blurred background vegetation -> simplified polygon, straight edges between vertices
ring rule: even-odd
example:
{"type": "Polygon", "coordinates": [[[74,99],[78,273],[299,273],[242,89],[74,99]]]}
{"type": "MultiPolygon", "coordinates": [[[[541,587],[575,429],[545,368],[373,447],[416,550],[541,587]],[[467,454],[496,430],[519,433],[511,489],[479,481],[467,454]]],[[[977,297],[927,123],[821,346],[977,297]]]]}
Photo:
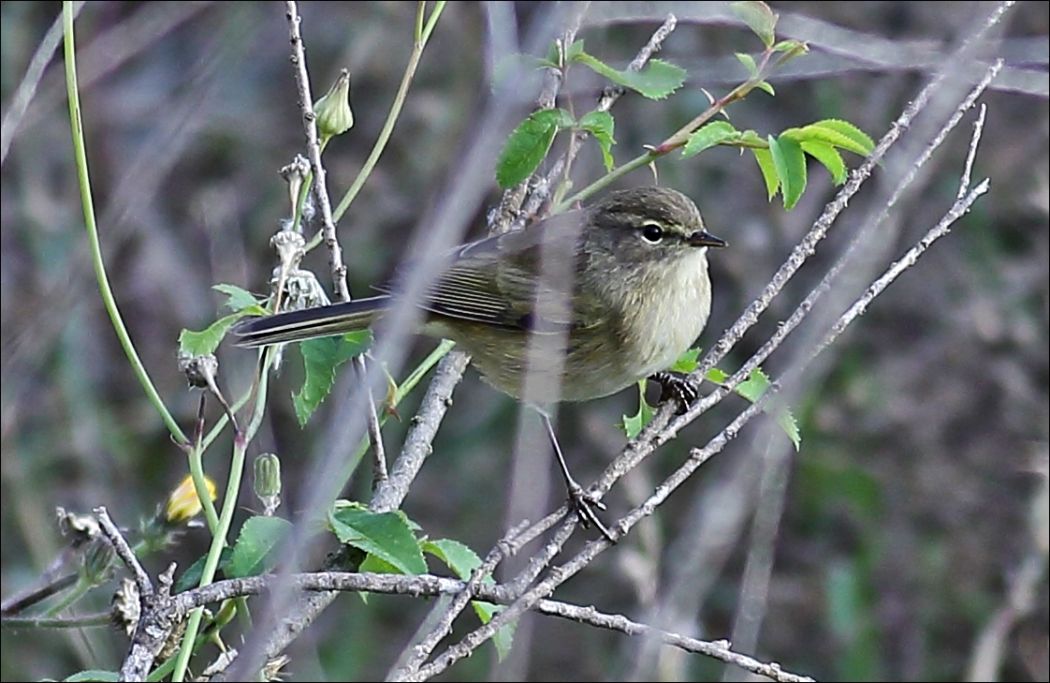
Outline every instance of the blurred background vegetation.
{"type": "MultiPolygon", "coordinates": [[[[785,496],[755,655],[822,679],[957,680],[997,657],[988,644],[1000,643],[1003,680],[1047,680],[1048,208],[1048,4],[1028,2],[1011,9],[990,55],[1003,54],[1012,76],[985,94],[989,114],[974,176],[992,178],[992,191],[916,267],[903,275],[826,357],[795,406],[804,440],[796,456],[780,437],[742,435],[627,539],[558,591],[558,597],[643,619],[680,578],[689,586],[675,629],[713,640],[732,635],[754,533],[751,512],[780,484],[785,496]],[[1010,603],[1019,570],[1033,556],[1040,567],[1032,596],[1010,603]],[[1011,627],[998,639],[991,626],[1012,615],[1011,627]]],[[[145,364],[181,425],[191,425],[196,404],[175,364],[177,334],[212,322],[221,299],[210,285],[225,281],[263,292],[274,260],[266,242],[287,210],[286,188],[276,173],[303,145],[281,3],[89,3],[76,20],[84,118],[102,241],[117,298],[145,364]]],[[[73,167],[60,58],[51,62],[17,131],[2,169],[2,592],[5,597],[32,584],[62,548],[53,508],[87,511],[103,503],[125,525],[152,513],[185,473],[185,462],[131,374],[100,303],[90,265],[73,167]]],[[[846,118],[878,139],[975,19],[990,11],[987,3],[775,3],[784,36],[811,40],[812,53],[772,80],[778,96],[754,95],[730,111],[736,127],[772,132],[825,117],[846,118]]],[[[340,228],[353,290],[359,293],[394,269],[419,221],[447,188],[471,140],[495,67],[483,4],[450,3],[429,44],[389,148],[340,228]]],[[[811,166],[811,189],[792,213],[766,199],[754,161],[720,148],[688,160],[661,163],[660,181],[695,197],[711,230],[733,243],[712,262],[717,297],[705,345],[754,297],[834,192],[826,173],[811,166]]],[[[670,10],[680,21],[660,56],[689,70],[687,86],[665,103],[627,95],[615,107],[618,161],[661,139],[707,105],[701,87],[720,94],[744,75],[731,54],[758,48],[748,31],[717,22],[697,3],[593,3],[580,32],[589,52],[622,68],[670,10]]],[[[516,405],[468,375],[404,509],[433,536],[457,538],[483,554],[505,529],[516,405]]],[[[326,151],[329,188],[339,197],[367,156],[396,90],[410,48],[414,3],[304,3],[301,12],[315,94],[349,67],[356,127],[326,151]]],[[[406,598],[345,596],[291,649],[293,680],[369,679],[383,674],[429,606],[406,598]]],[[[572,623],[533,618],[511,663],[498,667],[489,648],[452,669],[454,678],[616,679],[636,669],[641,643],[572,623]]],[[[122,658],[127,639],[107,630],[47,632],[2,630],[0,676],[7,680],[61,677],[82,668],[111,668],[122,658]]],[[[322,427],[300,431],[288,396],[302,376],[293,358],[277,381],[257,448],[280,452],[285,476],[284,514],[294,515],[322,427]]],[[[968,136],[965,124],[934,159],[932,175],[884,230],[885,262],[904,252],[953,202],[968,136]]],[[[623,442],[619,416],[634,412],[636,396],[627,393],[563,410],[560,435],[581,480],[589,481],[623,442]]],[[[5,117],[31,58],[59,11],[58,3],[2,3],[0,86],[5,117]]],[[[726,363],[730,370],[752,351],[824,273],[887,177],[868,184],[831,238],[726,363]]],[[[610,496],[610,509],[623,511],[742,407],[728,400],[644,465],[610,496]]],[[[665,679],[709,679],[721,675],[720,664],[664,650],[645,673],[665,679]]],[[[174,559],[184,567],[206,549],[208,535],[199,529],[146,563],[155,572],[174,559]]],[[[219,352],[223,384],[240,390],[249,379],[255,355],[225,347],[219,352]]],[[[592,102],[601,83],[576,68],[564,89],[583,107],[592,102]]],[[[546,9],[544,3],[514,3],[511,14],[522,36],[546,9]]],[[[588,149],[577,169],[577,187],[601,172],[597,150],[588,149]]],[[[383,434],[395,453],[407,423],[391,422],[383,434]]],[[[105,609],[110,592],[98,591],[77,610],[105,609]]],[[[308,262],[327,283],[325,255],[315,252],[308,262]]],[[[365,496],[369,482],[360,476],[346,496],[365,496]]],[[[225,460],[206,463],[221,487],[225,460]]],[[[792,345],[767,364],[775,375],[792,345]]],[[[625,185],[648,182],[644,170],[626,178],[625,185]]],[[[423,339],[412,352],[419,359],[434,343],[423,339]]],[[[411,416],[417,395],[400,412],[411,416]]]]}

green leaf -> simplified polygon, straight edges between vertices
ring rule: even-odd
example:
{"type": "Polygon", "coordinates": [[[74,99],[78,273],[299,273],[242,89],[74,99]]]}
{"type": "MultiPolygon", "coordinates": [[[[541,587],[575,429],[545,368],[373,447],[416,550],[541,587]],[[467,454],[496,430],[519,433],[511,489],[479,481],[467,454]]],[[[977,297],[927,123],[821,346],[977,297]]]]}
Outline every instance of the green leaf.
{"type": "Polygon", "coordinates": [[[240,312],[236,312],[223,317],[217,320],[204,330],[196,331],[185,329],[181,331],[178,339],[181,352],[196,356],[212,354],[217,348],[230,328],[245,314],[240,312]]]}
{"type": "Polygon", "coordinates": [[[266,573],[274,567],[278,560],[277,551],[292,529],[291,523],[279,517],[254,516],[246,520],[242,526],[228,561],[223,565],[224,573],[231,578],[239,578],[258,575],[266,573]]]}
{"type": "Polygon", "coordinates": [[[246,290],[235,285],[222,283],[214,285],[213,289],[227,295],[227,300],[225,304],[230,310],[237,312],[244,311],[248,311],[256,315],[264,315],[266,310],[262,308],[262,301],[246,290]]]}
{"type": "MultiPolygon", "coordinates": [[[[403,573],[394,565],[373,554],[367,554],[365,558],[358,567],[358,571],[387,574],[399,574],[403,573]]],[[[362,597],[368,594],[362,591],[362,597]]]]}
{"type": "MultiPolygon", "coordinates": [[[[426,541],[421,545],[424,551],[437,557],[443,562],[463,581],[469,580],[472,573],[482,562],[479,556],[467,546],[457,541],[449,539],[441,539],[433,541],[426,541]]],[[[516,623],[510,623],[499,629],[493,639],[497,652],[498,658],[502,661],[510,651],[516,623]]],[[[472,606],[482,623],[488,623],[494,615],[503,608],[488,602],[472,601],[472,606]]],[[[483,582],[487,584],[495,583],[491,576],[483,577],[483,582]]]]}
{"type": "Polygon", "coordinates": [[[615,165],[611,150],[615,142],[613,137],[614,129],[614,119],[608,112],[598,111],[592,111],[582,117],[578,123],[578,127],[591,133],[600,146],[605,167],[607,171],[611,171],[615,165]]]}
{"type": "Polygon", "coordinates": [[[820,162],[830,173],[836,185],[844,184],[847,176],[845,164],[840,153],[830,144],[813,140],[800,143],[802,150],[820,162]]]}
{"type": "Polygon", "coordinates": [[[653,408],[646,402],[645,397],[646,380],[643,379],[638,381],[639,393],[639,409],[637,414],[633,416],[624,415],[622,419],[623,428],[628,439],[632,439],[636,437],[652,419],[654,413],[653,408]]]}
{"type": "MultiPolygon", "coordinates": [[[[492,640],[497,652],[498,661],[503,661],[511,650],[517,622],[513,621],[498,629],[492,640]]],[[[504,607],[483,601],[472,601],[472,607],[482,623],[487,624],[504,607]]]]}
{"type": "Polygon", "coordinates": [[[768,48],[774,44],[775,38],[774,32],[778,17],[764,2],[745,1],[743,2],[733,2],[731,6],[733,11],[762,41],[768,48]]]}
{"type": "MultiPolygon", "coordinates": [[[[480,557],[470,548],[461,542],[450,539],[439,539],[432,541],[425,541],[422,545],[423,551],[435,556],[448,566],[459,579],[465,581],[469,580],[473,571],[482,564],[480,557]]],[[[485,583],[492,582],[491,577],[485,577],[485,583]]]]}
{"type": "MultiPolygon", "coordinates": [[[[748,379],[738,384],[734,391],[742,397],[753,403],[758,401],[765,393],[771,384],[767,375],[759,368],[755,368],[750,374],[748,379]]],[[[772,416],[794,445],[797,452],[800,448],[801,438],[797,423],[790,410],[782,406],[773,405],[765,407],[764,412],[772,416]]],[[[729,378],[729,374],[719,368],[713,368],[706,373],[706,379],[721,385],[729,378]]]]}
{"type": "Polygon", "coordinates": [[[775,196],[780,186],[780,182],[773,159],[772,155],[769,149],[757,148],[752,148],[752,151],[760,168],[766,187],[769,201],[775,196]]]}
{"type": "Polygon", "coordinates": [[[564,109],[551,109],[534,112],[515,128],[502,149],[497,164],[496,179],[501,188],[505,189],[515,185],[524,180],[533,173],[546,156],[552,144],[558,129],[572,126],[574,122],[572,116],[564,109]]]}
{"type": "Polygon", "coordinates": [[[695,371],[699,364],[698,360],[701,350],[698,346],[689,349],[680,356],[671,367],[670,370],[674,372],[689,373],[695,371]]]}
{"type": "Polygon", "coordinates": [[[741,133],[736,130],[728,121],[715,121],[705,125],[691,134],[683,150],[683,157],[693,156],[708,148],[727,142],[737,140],[741,137],[741,133]]]}
{"type": "Polygon", "coordinates": [[[765,92],[771,96],[775,96],[775,91],[772,85],[767,81],[764,80],[757,83],[755,87],[765,92]]]}
{"type": "MultiPolygon", "coordinates": [[[[173,592],[178,593],[198,587],[203,573],[206,556],[202,555],[187,568],[180,576],[174,585],[173,592]]],[[[220,555],[219,567],[223,568],[228,561],[233,551],[231,547],[224,547],[220,555]]]]}
{"type": "Polygon", "coordinates": [[[776,172],[780,182],[785,209],[790,210],[795,206],[805,190],[807,180],[805,157],[798,142],[792,138],[782,135],[777,138],[770,135],[768,140],[776,172]]]}
{"type": "Polygon", "coordinates": [[[754,77],[757,75],[758,71],[757,65],[754,59],[750,54],[738,52],[734,54],[738,60],[743,64],[750,77],[754,77]]]}
{"type": "Polygon", "coordinates": [[[76,682],[115,682],[121,680],[119,672],[103,670],[85,670],[73,674],[63,679],[63,681],[76,682]]]}
{"type": "Polygon", "coordinates": [[[403,574],[421,574],[426,572],[426,565],[418,542],[405,515],[400,511],[380,513],[374,513],[357,504],[338,500],[329,515],[329,525],[341,543],[352,546],[371,554],[395,567],[403,574]]]}
{"type": "Polygon", "coordinates": [[[780,137],[787,136],[799,142],[812,141],[822,142],[845,149],[866,157],[874,148],[874,143],[869,136],[851,123],[835,119],[826,119],[803,127],[790,129],[783,132],[780,137]]]}
{"type": "Polygon", "coordinates": [[[659,59],[652,59],[641,71],[616,70],[589,54],[581,51],[573,60],[584,64],[604,77],[622,86],[632,89],[650,99],[659,100],[665,98],[677,90],[685,81],[686,71],[678,66],[659,59]]]}
{"type": "Polygon", "coordinates": [[[371,333],[367,329],[338,337],[329,337],[304,341],[299,346],[304,361],[305,373],[304,383],[300,391],[293,395],[293,403],[298,421],[301,427],[305,426],[312,414],[327,396],[335,382],[336,370],[349,359],[364,352],[371,342],[371,333]]]}

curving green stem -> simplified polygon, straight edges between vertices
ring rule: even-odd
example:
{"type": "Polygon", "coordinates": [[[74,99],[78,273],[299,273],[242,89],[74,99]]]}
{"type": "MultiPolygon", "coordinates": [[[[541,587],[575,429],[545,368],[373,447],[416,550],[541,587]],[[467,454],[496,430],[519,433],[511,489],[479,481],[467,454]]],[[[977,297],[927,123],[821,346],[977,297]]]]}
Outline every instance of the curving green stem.
{"type": "MultiPolygon", "coordinates": [[[[237,501],[244,469],[245,456],[247,445],[259,427],[265,409],[269,372],[272,355],[268,350],[261,365],[258,380],[258,389],[252,417],[245,432],[235,432],[232,459],[217,530],[213,537],[205,562],[199,586],[204,587],[213,582],[237,505],[237,501]]],[[[199,630],[204,608],[197,608],[190,615],[173,671],[172,681],[177,682],[183,681],[199,630]]]]}
{"type": "Polygon", "coordinates": [[[166,407],[151,380],[132,342],[116,303],[104,265],[94,210],[83,131],[77,83],[73,23],[73,2],[66,0],[63,4],[65,72],[74,155],[84,217],[93,265],[101,297],[115,332],[135,375],[146,393],[149,400],[161,416],[167,428],[178,443],[187,445],[189,441],[166,407]]]}

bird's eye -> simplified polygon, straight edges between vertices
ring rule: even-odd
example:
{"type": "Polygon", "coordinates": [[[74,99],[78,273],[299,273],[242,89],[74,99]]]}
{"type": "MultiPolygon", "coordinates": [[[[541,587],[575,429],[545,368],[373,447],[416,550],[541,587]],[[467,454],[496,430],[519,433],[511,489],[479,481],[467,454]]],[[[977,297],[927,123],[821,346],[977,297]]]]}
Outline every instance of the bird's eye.
{"type": "Polygon", "coordinates": [[[652,244],[656,244],[660,242],[665,234],[662,227],[655,223],[648,223],[643,226],[642,235],[643,239],[652,244]]]}

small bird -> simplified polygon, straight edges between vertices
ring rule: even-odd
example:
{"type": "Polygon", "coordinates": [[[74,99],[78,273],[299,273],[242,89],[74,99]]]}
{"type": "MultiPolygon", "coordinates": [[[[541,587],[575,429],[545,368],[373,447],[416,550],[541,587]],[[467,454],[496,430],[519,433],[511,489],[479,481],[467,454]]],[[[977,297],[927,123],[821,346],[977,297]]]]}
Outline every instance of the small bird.
{"type": "MultiPolygon", "coordinates": [[[[707,232],[696,204],[681,192],[657,186],[615,191],[588,207],[556,215],[519,230],[493,236],[460,246],[451,252],[442,274],[427,289],[418,305],[425,311],[423,333],[454,340],[472,359],[482,378],[499,391],[541,407],[555,401],[582,401],[609,395],[671,366],[703,331],[711,308],[711,290],[706,253],[709,247],[725,247],[727,242],[707,232]],[[548,388],[555,396],[536,396],[526,390],[526,376],[530,387],[548,388]]],[[[398,296],[396,289],[385,287],[378,296],[247,320],[233,329],[241,346],[252,347],[348,333],[370,327],[398,296]]],[[[569,474],[547,413],[540,410],[578,513],[612,538],[588,506],[593,503],[569,474]]]]}

